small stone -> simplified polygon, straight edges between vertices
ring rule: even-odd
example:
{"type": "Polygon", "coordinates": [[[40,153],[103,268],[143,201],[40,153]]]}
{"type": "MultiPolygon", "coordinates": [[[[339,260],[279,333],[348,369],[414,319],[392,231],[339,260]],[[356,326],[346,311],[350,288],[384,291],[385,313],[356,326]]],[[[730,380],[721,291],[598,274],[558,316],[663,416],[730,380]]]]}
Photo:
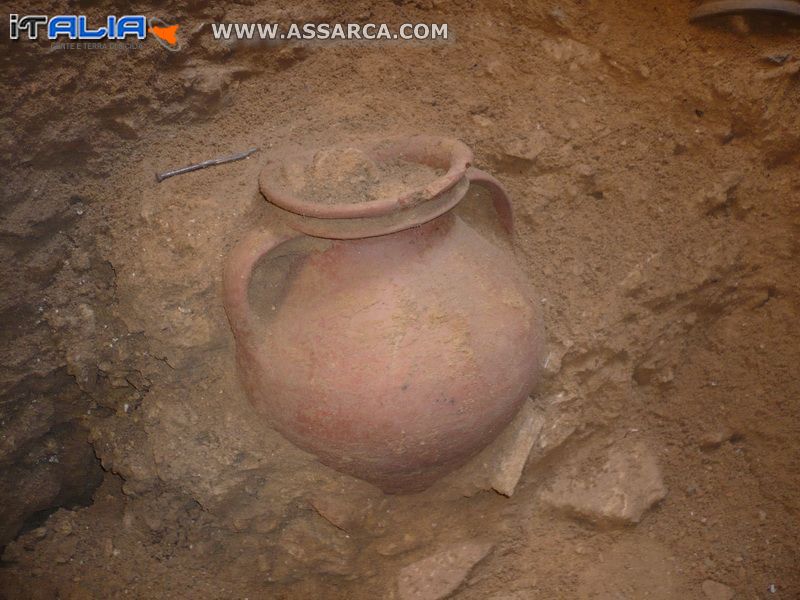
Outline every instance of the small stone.
{"type": "Polygon", "coordinates": [[[566,350],[558,350],[552,349],[548,354],[543,365],[543,369],[546,374],[550,376],[556,375],[560,372],[562,364],[562,360],[566,350]]]}
{"type": "Polygon", "coordinates": [[[488,75],[497,77],[502,75],[506,67],[501,61],[495,59],[487,62],[485,66],[485,71],[488,75]]]}
{"type": "Polygon", "coordinates": [[[633,524],[638,523],[646,511],[665,497],[667,493],[656,457],[642,441],[611,447],[604,461],[596,466],[592,459],[597,453],[587,451],[579,459],[567,464],[549,487],[545,488],[541,494],[541,500],[556,509],[598,525],[633,524]]]}
{"type": "Polygon", "coordinates": [[[271,567],[271,563],[268,557],[262,554],[258,556],[257,561],[257,565],[258,571],[262,573],[266,573],[270,571],[271,567]]]}
{"type": "Polygon", "coordinates": [[[126,510],[123,515],[122,522],[123,526],[127,529],[132,529],[136,522],[136,517],[131,510],[126,510]]]}
{"type": "Polygon", "coordinates": [[[298,518],[287,524],[281,532],[278,542],[280,553],[272,565],[270,577],[280,581],[305,576],[309,573],[313,573],[342,576],[352,576],[354,567],[354,560],[357,549],[352,539],[343,533],[339,533],[316,516],[311,518],[298,518]]]}
{"type": "Polygon", "coordinates": [[[643,289],[646,278],[644,271],[641,265],[637,265],[627,274],[620,284],[622,289],[626,295],[632,296],[637,294],[643,289]]]}
{"type": "Polygon", "coordinates": [[[705,580],[702,584],[702,590],[706,598],[710,600],[731,600],[735,594],[734,590],[728,586],[712,580],[705,580]]]}
{"type": "Polygon", "coordinates": [[[594,177],[595,173],[595,169],[590,165],[585,163],[580,163],[574,166],[575,173],[580,177],[585,178],[589,178],[594,177]]]}
{"type": "Polygon", "coordinates": [[[117,389],[123,389],[131,386],[130,385],[127,380],[124,372],[119,372],[117,373],[110,374],[109,378],[109,382],[112,388],[117,389]]]}
{"type": "Polygon", "coordinates": [[[382,556],[394,556],[408,552],[417,548],[424,542],[419,536],[407,532],[400,538],[381,540],[376,544],[375,551],[382,556]]]}
{"type": "Polygon", "coordinates": [[[718,180],[713,182],[710,186],[700,191],[695,202],[705,215],[713,215],[726,210],[735,205],[737,191],[743,179],[742,174],[735,172],[726,172],[718,180]]]}
{"type": "Polygon", "coordinates": [[[711,450],[719,447],[724,443],[730,440],[734,436],[734,432],[725,426],[723,426],[715,430],[705,433],[700,440],[700,448],[704,450],[711,450]]]}
{"type": "Polygon", "coordinates": [[[474,122],[481,127],[486,127],[486,128],[494,126],[494,121],[488,117],[480,114],[477,114],[472,116],[474,122]]]}
{"type": "Polygon", "coordinates": [[[154,532],[159,531],[163,528],[163,521],[161,517],[157,512],[151,511],[146,511],[143,516],[143,520],[149,529],[154,532]]]}
{"type": "Polygon", "coordinates": [[[743,35],[750,33],[750,27],[748,22],[743,15],[734,15],[729,17],[729,26],[732,31],[738,34],[743,35]]]}
{"type": "Polygon", "coordinates": [[[454,545],[442,551],[411,564],[402,569],[398,577],[398,596],[400,600],[439,600],[450,595],[460,587],[476,564],[485,558],[493,548],[492,543],[470,541],[454,545]]]}
{"type": "Polygon", "coordinates": [[[109,120],[107,124],[108,128],[109,129],[124,139],[133,140],[138,138],[140,129],[132,119],[128,118],[115,118],[109,120]]]}
{"type": "Polygon", "coordinates": [[[73,267],[81,271],[86,271],[90,269],[91,265],[90,257],[88,253],[84,249],[76,248],[72,253],[70,261],[73,267]]]}
{"type": "Polygon", "coordinates": [[[56,532],[62,535],[66,536],[71,535],[73,531],[73,527],[71,521],[67,519],[64,519],[57,522],[55,526],[56,532]]]}
{"type": "Polygon", "coordinates": [[[535,129],[503,145],[502,149],[505,156],[531,162],[535,161],[542,152],[553,143],[553,139],[551,135],[543,129],[535,129]]]}
{"type": "Polygon", "coordinates": [[[770,64],[781,65],[785,63],[790,57],[791,59],[791,54],[783,53],[772,54],[764,55],[761,60],[770,64]]]}
{"type": "Polygon", "coordinates": [[[534,598],[533,592],[525,591],[517,591],[515,592],[501,592],[500,594],[491,596],[488,600],[533,600],[534,598]]]}
{"type": "Polygon", "coordinates": [[[104,373],[109,373],[113,369],[113,365],[108,361],[102,361],[98,363],[97,368],[104,373]]]}
{"type": "Polygon", "coordinates": [[[561,38],[555,39],[545,38],[541,43],[543,51],[558,63],[568,63],[571,67],[580,68],[591,67],[599,63],[602,57],[601,53],[596,49],[580,42],[569,38],[561,38]]]}

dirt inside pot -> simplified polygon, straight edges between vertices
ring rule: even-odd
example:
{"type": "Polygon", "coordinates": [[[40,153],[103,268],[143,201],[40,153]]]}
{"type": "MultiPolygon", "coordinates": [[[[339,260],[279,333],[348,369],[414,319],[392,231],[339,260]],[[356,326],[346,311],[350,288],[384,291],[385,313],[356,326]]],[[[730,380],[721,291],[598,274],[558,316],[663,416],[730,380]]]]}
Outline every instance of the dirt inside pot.
{"type": "Polygon", "coordinates": [[[323,204],[336,204],[357,203],[400,198],[426,186],[445,174],[445,170],[399,158],[387,161],[374,160],[362,149],[350,146],[323,149],[317,152],[309,163],[296,162],[286,165],[282,171],[285,186],[295,197],[323,204]]]}

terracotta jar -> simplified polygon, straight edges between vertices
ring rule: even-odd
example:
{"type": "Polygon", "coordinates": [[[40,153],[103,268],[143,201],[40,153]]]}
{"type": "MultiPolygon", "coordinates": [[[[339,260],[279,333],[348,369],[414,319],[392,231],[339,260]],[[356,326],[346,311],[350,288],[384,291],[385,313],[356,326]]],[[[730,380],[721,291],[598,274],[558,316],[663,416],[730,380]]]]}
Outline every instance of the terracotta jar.
{"type": "Polygon", "coordinates": [[[470,166],[473,154],[463,143],[450,139],[416,136],[364,148],[377,164],[399,159],[436,168],[444,175],[400,197],[361,202],[322,203],[294,196],[280,181],[290,157],[274,157],[260,174],[260,190],[270,202],[281,209],[291,230],[266,227],[247,234],[230,253],[224,272],[224,302],[235,338],[240,376],[251,403],[275,429],[299,447],[316,455],[324,464],[373,483],[390,493],[419,491],[478,452],[504,429],[534,386],[539,373],[543,336],[534,295],[512,254],[452,212],[472,183],[487,188],[501,223],[511,235],[512,209],[505,191],[495,178],[470,166]]]}

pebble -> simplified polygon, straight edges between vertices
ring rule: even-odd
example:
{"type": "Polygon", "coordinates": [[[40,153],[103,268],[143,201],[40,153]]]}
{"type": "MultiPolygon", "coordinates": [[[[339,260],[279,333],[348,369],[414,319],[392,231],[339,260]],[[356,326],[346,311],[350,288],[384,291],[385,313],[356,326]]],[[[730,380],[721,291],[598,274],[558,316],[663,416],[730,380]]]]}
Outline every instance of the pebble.
{"type": "Polygon", "coordinates": [[[67,536],[72,534],[73,528],[72,524],[69,520],[65,519],[56,523],[55,528],[56,532],[62,535],[67,536]]]}
{"type": "Polygon", "coordinates": [[[710,600],[731,600],[734,596],[735,593],[733,589],[726,585],[712,580],[705,580],[702,584],[702,590],[706,598],[710,600]]]}
{"type": "Polygon", "coordinates": [[[257,565],[258,571],[262,573],[266,573],[270,571],[271,567],[271,562],[268,556],[262,554],[258,556],[257,561],[257,565]]]}
{"type": "Polygon", "coordinates": [[[143,516],[144,521],[151,531],[160,531],[163,527],[163,521],[161,517],[158,513],[154,512],[147,511],[143,516]]]}
{"type": "Polygon", "coordinates": [[[736,33],[741,35],[745,35],[750,33],[750,27],[746,18],[742,15],[734,15],[729,17],[729,25],[731,30],[736,33]]]}
{"type": "Polygon", "coordinates": [[[507,156],[528,161],[535,161],[543,151],[553,144],[554,140],[552,136],[546,131],[542,129],[533,129],[527,132],[519,134],[520,136],[502,145],[502,151],[507,156]]]}
{"type": "Polygon", "coordinates": [[[401,538],[395,539],[390,539],[381,541],[376,544],[375,551],[382,556],[393,556],[405,553],[418,548],[424,541],[412,533],[405,533],[401,538]]]}
{"type": "Polygon", "coordinates": [[[700,448],[706,450],[714,449],[719,447],[724,443],[730,440],[734,436],[734,432],[725,426],[723,426],[715,430],[705,433],[700,440],[700,448]]]}

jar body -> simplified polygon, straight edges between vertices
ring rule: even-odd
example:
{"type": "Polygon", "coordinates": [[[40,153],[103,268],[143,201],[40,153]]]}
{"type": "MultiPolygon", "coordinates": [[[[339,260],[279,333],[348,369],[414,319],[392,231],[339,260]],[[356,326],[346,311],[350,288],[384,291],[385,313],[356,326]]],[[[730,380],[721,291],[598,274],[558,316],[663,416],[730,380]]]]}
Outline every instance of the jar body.
{"type": "MultiPolygon", "coordinates": [[[[542,356],[543,333],[534,294],[511,253],[488,240],[451,211],[427,223],[388,235],[349,240],[334,240],[295,259],[291,270],[280,277],[280,289],[268,290],[271,299],[256,318],[248,336],[237,336],[237,359],[241,377],[251,403],[278,431],[297,446],[318,456],[324,464],[371,482],[388,492],[407,492],[422,489],[481,450],[508,424],[535,384],[542,356]]],[[[269,259],[259,268],[270,269],[269,259]]]]}

